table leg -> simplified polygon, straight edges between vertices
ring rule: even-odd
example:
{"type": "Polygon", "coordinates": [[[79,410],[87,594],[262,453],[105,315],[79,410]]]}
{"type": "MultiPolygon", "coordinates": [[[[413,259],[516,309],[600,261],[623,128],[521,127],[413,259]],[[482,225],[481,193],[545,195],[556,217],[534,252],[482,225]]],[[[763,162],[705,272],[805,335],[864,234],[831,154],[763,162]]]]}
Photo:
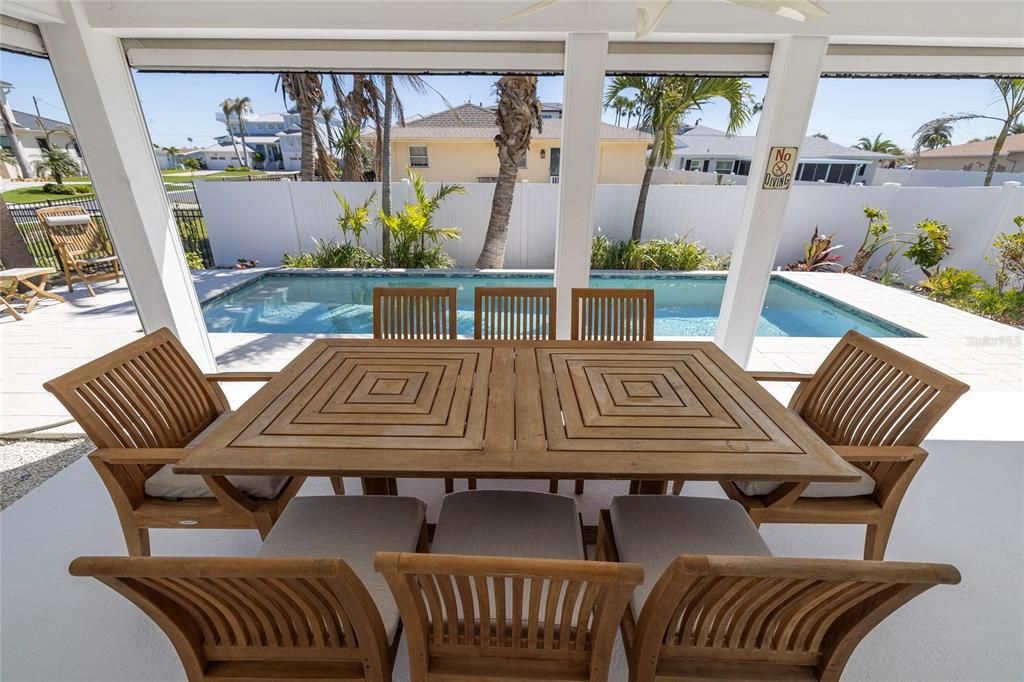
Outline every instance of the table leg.
{"type": "Polygon", "coordinates": [[[667,490],[667,481],[661,480],[640,480],[637,485],[636,494],[664,495],[667,490]]]}
{"type": "Polygon", "coordinates": [[[397,495],[397,479],[391,478],[362,478],[363,495],[397,495]]]}
{"type": "Polygon", "coordinates": [[[28,302],[26,309],[26,313],[31,312],[39,301],[40,298],[47,298],[58,301],[60,303],[66,302],[64,298],[46,290],[46,285],[48,280],[49,274],[44,274],[39,276],[39,282],[35,283],[27,278],[19,282],[23,284],[34,293],[25,297],[28,302]]]}

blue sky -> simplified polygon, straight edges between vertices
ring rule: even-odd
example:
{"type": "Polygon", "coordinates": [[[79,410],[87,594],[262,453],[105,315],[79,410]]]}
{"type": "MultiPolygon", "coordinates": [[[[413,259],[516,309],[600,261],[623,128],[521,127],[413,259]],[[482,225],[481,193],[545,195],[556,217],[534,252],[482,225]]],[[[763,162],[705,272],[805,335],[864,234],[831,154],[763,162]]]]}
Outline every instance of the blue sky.
{"type": "MultiPolygon", "coordinates": [[[[946,113],[973,111],[998,114],[1002,105],[990,80],[982,79],[822,79],[807,134],[823,132],[839,144],[853,145],[860,137],[881,134],[907,149],[912,146],[912,135],[921,123],[946,113]]],[[[187,146],[189,136],[197,147],[211,144],[225,129],[213,117],[225,97],[250,96],[256,111],[264,113],[284,110],[281,93],[275,91],[276,77],[271,74],[210,74],[136,73],[136,85],[152,139],[160,146],[187,146]]],[[[40,99],[40,114],[62,120],[69,120],[48,61],[2,51],[0,55],[0,78],[17,86],[9,97],[12,108],[33,112],[32,95],[40,99]]],[[[428,76],[428,81],[454,105],[467,101],[493,103],[493,76],[428,76]]],[[[431,113],[446,107],[440,97],[432,92],[422,95],[400,91],[407,115],[431,113]]],[[[954,143],[997,133],[999,125],[995,121],[973,120],[955,126],[954,143]]],[[[727,106],[714,104],[690,117],[712,127],[725,128],[727,106]]],[[[562,101],[562,77],[542,77],[538,91],[544,101],[562,101]]],[[[766,79],[750,79],[755,94],[759,99],[765,91],[766,79]]],[[[756,119],[741,132],[752,135],[756,129],[756,119]]],[[[614,121],[614,113],[607,112],[604,119],[614,121]]]]}

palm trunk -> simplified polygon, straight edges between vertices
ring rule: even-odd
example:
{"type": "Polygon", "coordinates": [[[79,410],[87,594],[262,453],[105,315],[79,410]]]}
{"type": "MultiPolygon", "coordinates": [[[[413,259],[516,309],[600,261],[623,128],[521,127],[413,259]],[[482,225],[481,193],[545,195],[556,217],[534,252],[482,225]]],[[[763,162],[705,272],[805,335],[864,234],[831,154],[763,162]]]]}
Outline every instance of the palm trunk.
{"type": "Polygon", "coordinates": [[[503,268],[508,232],[508,224],[512,206],[518,171],[518,164],[512,160],[501,164],[497,181],[495,186],[489,222],[483,248],[475,266],[479,268],[503,268]]]}
{"type": "MultiPolygon", "coordinates": [[[[391,129],[394,101],[394,93],[393,76],[389,74],[384,76],[385,84],[384,119],[382,129],[382,142],[379,155],[381,159],[381,211],[386,216],[391,215],[391,129]]],[[[390,264],[390,235],[388,229],[383,229],[381,238],[382,244],[382,255],[385,265],[390,264]]]]}
{"type": "Polygon", "coordinates": [[[23,237],[15,222],[6,202],[0,197],[0,253],[2,253],[4,267],[8,268],[27,267],[36,267],[36,263],[34,258],[27,248],[23,237]]]}
{"type": "Polygon", "coordinates": [[[4,132],[10,143],[18,166],[23,178],[28,179],[34,177],[34,172],[20,140],[17,136],[13,125],[12,116],[9,108],[5,100],[0,101],[0,115],[2,118],[4,128],[4,132]]]}
{"type": "Polygon", "coordinates": [[[844,272],[851,274],[860,274],[867,265],[872,255],[872,253],[861,247],[856,253],[850,264],[845,268],[844,272]]]}
{"type": "Polygon", "coordinates": [[[238,164],[241,165],[242,163],[241,155],[240,155],[237,143],[235,139],[235,136],[231,129],[229,123],[227,126],[227,130],[232,143],[233,148],[238,164]]]}
{"type": "Polygon", "coordinates": [[[983,185],[987,187],[991,185],[999,155],[1003,147],[1011,126],[1011,120],[1008,118],[995,141],[991,158],[990,159],[983,185]]]}
{"type": "Polygon", "coordinates": [[[242,165],[246,167],[250,167],[250,163],[247,146],[244,123],[243,124],[241,113],[237,114],[239,122],[239,127],[242,147],[243,163],[242,165]]]}
{"type": "Polygon", "coordinates": [[[298,103],[300,116],[301,134],[300,181],[313,181],[314,175],[313,127],[315,123],[314,113],[311,103],[304,97],[298,103]]]}
{"type": "Polygon", "coordinates": [[[656,163],[656,151],[658,147],[660,136],[660,131],[656,132],[650,155],[648,157],[642,182],[638,198],[632,227],[631,236],[631,241],[638,241],[641,239],[646,207],[646,203],[656,163]]]}

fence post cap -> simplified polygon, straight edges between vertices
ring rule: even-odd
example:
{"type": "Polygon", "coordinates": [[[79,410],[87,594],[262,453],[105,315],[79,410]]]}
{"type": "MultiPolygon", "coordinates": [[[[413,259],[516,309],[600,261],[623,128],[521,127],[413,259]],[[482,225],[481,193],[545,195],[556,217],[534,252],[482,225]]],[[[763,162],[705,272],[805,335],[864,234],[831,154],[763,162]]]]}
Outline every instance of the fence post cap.
{"type": "Polygon", "coordinates": [[[902,186],[902,184],[897,182],[886,182],[881,186],[885,187],[889,187],[898,188],[902,186]]]}

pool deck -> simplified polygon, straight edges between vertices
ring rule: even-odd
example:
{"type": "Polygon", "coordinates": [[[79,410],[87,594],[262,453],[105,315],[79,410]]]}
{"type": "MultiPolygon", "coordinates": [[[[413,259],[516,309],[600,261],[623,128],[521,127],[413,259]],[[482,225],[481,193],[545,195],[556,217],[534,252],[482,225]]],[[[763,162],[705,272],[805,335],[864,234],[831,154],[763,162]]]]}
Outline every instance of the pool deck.
{"type": "MultiPolygon", "coordinates": [[[[819,273],[778,273],[781,277],[918,333],[924,338],[886,338],[881,341],[968,383],[972,388],[933,432],[933,437],[1024,441],[1024,424],[1017,413],[1024,394],[1024,330],[993,322],[902,291],[843,274],[819,273]]],[[[65,410],[42,387],[43,382],[120,346],[143,333],[125,282],[101,284],[94,299],[78,288],[63,305],[45,301],[21,323],[0,315],[0,433],[29,429],[67,419],[65,410]]],[[[223,370],[278,370],[320,334],[210,334],[214,350],[223,370]]],[[[833,346],[836,339],[799,337],[757,337],[749,365],[750,369],[813,372],[833,346]]],[[[250,270],[217,270],[195,273],[195,285],[201,301],[212,298],[272,269],[262,268],[250,270]]],[[[782,384],[768,387],[785,399],[794,386],[782,384]]],[[[77,434],[77,425],[71,424],[53,430],[63,434],[77,434]]]]}

